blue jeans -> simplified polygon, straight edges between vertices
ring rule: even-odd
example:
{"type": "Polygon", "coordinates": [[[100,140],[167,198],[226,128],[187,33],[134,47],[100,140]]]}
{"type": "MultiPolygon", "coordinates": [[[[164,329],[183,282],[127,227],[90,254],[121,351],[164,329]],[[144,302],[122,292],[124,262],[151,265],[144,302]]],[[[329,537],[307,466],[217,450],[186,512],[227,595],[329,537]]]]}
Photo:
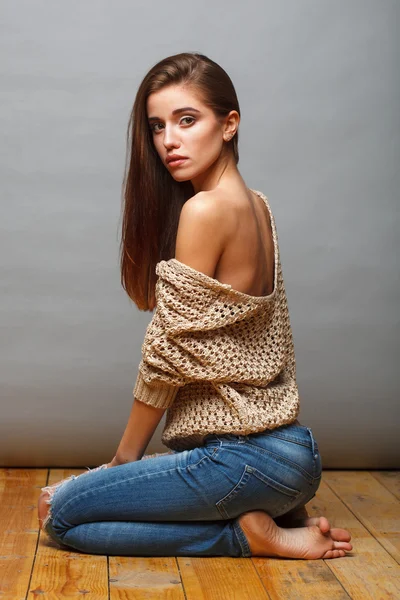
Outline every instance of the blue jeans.
{"type": "Polygon", "coordinates": [[[179,451],[75,476],[57,487],[51,501],[49,519],[43,530],[58,544],[89,554],[140,556],[218,556],[247,557],[251,556],[248,542],[238,522],[238,517],[244,512],[260,509],[275,518],[307,503],[315,494],[320,484],[322,467],[317,443],[310,428],[296,423],[249,435],[211,434],[206,437],[204,446],[189,450],[179,451]]]}

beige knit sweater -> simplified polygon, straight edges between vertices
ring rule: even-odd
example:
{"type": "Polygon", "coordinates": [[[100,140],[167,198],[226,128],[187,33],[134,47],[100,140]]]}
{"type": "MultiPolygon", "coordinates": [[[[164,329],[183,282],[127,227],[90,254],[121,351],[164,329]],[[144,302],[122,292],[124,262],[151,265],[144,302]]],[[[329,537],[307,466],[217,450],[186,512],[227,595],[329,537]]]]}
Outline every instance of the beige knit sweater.
{"type": "Polygon", "coordinates": [[[249,296],[175,259],[161,260],[156,266],[156,308],[144,338],[138,376],[133,391],[134,397],[154,407],[168,408],[161,442],[171,449],[182,450],[202,445],[204,437],[209,433],[231,433],[244,435],[273,428],[296,421],[300,408],[296,374],[294,347],[280,260],[276,225],[266,196],[257,190],[252,190],[264,200],[270,213],[275,252],[274,289],[268,296],[249,296]]]}

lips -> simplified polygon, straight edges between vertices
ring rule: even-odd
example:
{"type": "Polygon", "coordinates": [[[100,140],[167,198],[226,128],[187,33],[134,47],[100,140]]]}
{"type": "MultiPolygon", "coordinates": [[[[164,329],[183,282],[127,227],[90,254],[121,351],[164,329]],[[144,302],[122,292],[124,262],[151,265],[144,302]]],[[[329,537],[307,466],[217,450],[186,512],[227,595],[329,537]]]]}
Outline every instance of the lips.
{"type": "Polygon", "coordinates": [[[181,166],[183,166],[187,159],[188,158],[183,158],[181,159],[172,160],[168,163],[168,167],[172,169],[173,168],[178,168],[181,166]]]}
{"type": "Polygon", "coordinates": [[[188,158],[183,156],[177,155],[172,155],[168,157],[167,156],[166,162],[167,160],[167,164],[169,164],[172,162],[176,162],[176,161],[185,159],[188,158]]]}

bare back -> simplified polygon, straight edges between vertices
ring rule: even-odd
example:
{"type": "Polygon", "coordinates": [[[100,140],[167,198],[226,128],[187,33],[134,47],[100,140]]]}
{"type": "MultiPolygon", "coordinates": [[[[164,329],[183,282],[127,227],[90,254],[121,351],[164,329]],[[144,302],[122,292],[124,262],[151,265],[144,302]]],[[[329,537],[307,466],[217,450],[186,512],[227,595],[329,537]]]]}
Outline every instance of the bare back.
{"type": "Polygon", "coordinates": [[[227,227],[227,236],[228,242],[218,263],[214,276],[218,280],[223,283],[229,283],[234,289],[252,296],[267,296],[273,291],[274,275],[274,245],[269,212],[264,200],[252,191],[246,188],[247,192],[236,195],[234,201],[230,193],[224,200],[224,227],[227,227]]]}

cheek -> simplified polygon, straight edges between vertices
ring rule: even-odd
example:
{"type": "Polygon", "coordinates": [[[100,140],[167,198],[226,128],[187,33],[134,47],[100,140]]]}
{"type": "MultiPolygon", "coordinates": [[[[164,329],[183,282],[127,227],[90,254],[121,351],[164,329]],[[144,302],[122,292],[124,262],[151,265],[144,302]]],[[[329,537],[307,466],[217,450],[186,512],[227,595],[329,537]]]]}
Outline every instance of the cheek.
{"type": "Polygon", "coordinates": [[[211,128],[205,125],[203,126],[198,126],[196,130],[197,131],[193,131],[193,140],[201,144],[205,144],[216,143],[218,139],[218,133],[215,128],[211,128]]]}
{"type": "Polygon", "coordinates": [[[195,131],[188,133],[182,141],[185,148],[190,155],[191,150],[195,154],[197,158],[208,160],[211,155],[218,154],[221,148],[221,144],[220,133],[214,129],[206,128],[199,128],[195,131]]]}

